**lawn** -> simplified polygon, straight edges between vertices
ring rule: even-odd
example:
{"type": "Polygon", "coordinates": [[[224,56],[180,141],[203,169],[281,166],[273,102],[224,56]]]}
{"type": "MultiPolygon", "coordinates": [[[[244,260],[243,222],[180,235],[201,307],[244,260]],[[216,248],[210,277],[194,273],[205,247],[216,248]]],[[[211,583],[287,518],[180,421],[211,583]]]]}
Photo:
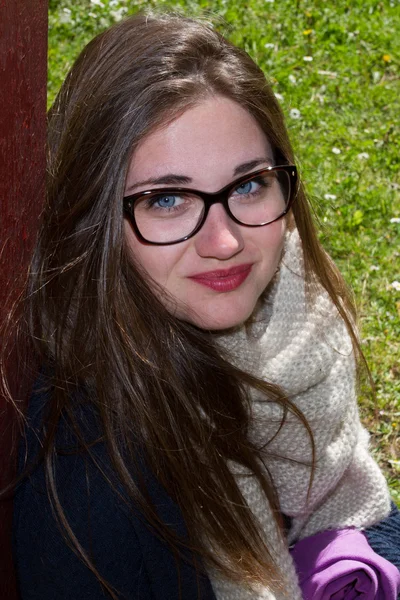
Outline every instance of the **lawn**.
{"type": "Polygon", "coordinates": [[[69,67],[86,42],[97,33],[114,22],[140,9],[178,10],[192,16],[203,14],[235,43],[245,48],[265,71],[285,112],[299,167],[320,223],[323,242],[353,288],[359,312],[364,351],[377,389],[374,398],[365,385],[361,391],[360,403],[363,420],[372,435],[375,455],[387,475],[394,499],[400,504],[400,178],[400,0],[335,0],[212,0],[187,1],[151,0],[50,0],[49,73],[48,96],[51,103],[69,67]]]}

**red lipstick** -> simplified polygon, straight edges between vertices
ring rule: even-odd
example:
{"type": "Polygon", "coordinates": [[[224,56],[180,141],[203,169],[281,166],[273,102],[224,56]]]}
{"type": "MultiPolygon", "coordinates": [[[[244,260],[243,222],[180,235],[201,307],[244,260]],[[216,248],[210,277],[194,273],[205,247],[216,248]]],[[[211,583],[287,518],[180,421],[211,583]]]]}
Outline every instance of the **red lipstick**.
{"type": "Polygon", "coordinates": [[[244,264],[227,269],[211,271],[197,274],[190,276],[190,278],[200,284],[219,292],[227,292],[235,290],[243,283],[250,273],[253,264],[244,264]]]}

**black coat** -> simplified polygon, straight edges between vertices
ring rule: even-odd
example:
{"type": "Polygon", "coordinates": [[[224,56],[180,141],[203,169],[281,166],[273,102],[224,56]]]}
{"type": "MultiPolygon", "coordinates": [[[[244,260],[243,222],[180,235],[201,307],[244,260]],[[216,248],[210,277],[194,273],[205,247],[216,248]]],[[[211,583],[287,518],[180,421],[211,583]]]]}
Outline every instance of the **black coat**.
{"type": "MultiPolygon", "coordinates": [[[[157,537],[141,514],[133,506],[128,507],[102,476],[92,459],[83,454],[63,454],[56,456],[56,479],[61,503],[74,533],[102,576],[119,592],[124,600],[197,600],[216,600],[211,585],[206,575],[198,575],[191,560],[179,560],[179,569],[174,555],[170,548],[157,537]]],[[[65,539],[54,517],[46,490],[43,465],[39,465],[17,490],[14,514],[14,554],[20,591],[22,600],[104,600],[107,596],[95,576],[75,553],[65,539]]],[[[148,468],[144,473],[149,493],[161,519],[173,527],[180,535],[185,535],[184,522],[178,506],[173,502],[148,468]]],[[[28,413],[32,428],[28,428],[28,452],[32,457],[38,450],[36,434],[47,399],[45,394],[37,393],[31,398],[28,413]]],[[[109,465],[104,444],[99,442],[93,449],[94,459],[107,469],[109,465]]],[[[70,447],[71,435],[63,423],[60,427],[57,443],[58,447],[70,447]]],[[[86,427],[92,428],[91,417],[85,414],[86,427]]],[[[24,452],[22,447],[20,454],[20,469],[24,452]]]]}

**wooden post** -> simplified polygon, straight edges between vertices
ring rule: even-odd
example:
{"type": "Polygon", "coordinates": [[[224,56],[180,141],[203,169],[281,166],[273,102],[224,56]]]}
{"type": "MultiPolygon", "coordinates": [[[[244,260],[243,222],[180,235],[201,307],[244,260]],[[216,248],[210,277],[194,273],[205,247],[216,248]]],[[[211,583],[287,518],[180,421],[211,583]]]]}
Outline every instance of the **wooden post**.
{"type": "MultiPolygon", "coordinates": [[[[21,289],[36,235],[38,219],[44,200],[47,55],[47,26],[48,0],[0,0],[0,325],[4,322],[5,316],[21,289]]],[[[0,501],[0,599],[16,600],[17,594],[11,555],[12,498],[0,501]]],[[[12,451],[15,428],[14,413],[4,399],[0,396],[0,490],[4,488],[15,475],[15,455],[12,451]]],[[[18,355],[10,363],[11,376],[14,380],[13,390],[24,390],[24,384],[17,372],[18,355]]],[[[5,339],[0,339],[1,344],[5,344],[5,339]]]]}

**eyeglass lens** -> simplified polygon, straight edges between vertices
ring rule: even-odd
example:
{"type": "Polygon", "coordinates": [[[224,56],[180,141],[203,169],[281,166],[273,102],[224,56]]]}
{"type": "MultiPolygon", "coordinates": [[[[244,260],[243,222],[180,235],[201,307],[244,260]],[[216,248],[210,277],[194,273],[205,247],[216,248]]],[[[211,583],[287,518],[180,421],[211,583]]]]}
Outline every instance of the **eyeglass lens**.
{"type": "MultiPolygon", "coordinates": [[[[199,195],[189,192],[171,190],[160,194],[155,193],[140,197],[136,201],[134,207],[134,215],[137,226],[142,236],[150,242],[166,243],[181,239],[191,234],[202,220],[205,209],[204,201],[199,195]]],[[[244,225],[262,225],[267,224],[276,219],[285,212],[290,196],[290,180],[287,171],[264,171],[252,179],[246,180],[230,191],[228,198],[229,209],[234,217],[244,225]]]]}

